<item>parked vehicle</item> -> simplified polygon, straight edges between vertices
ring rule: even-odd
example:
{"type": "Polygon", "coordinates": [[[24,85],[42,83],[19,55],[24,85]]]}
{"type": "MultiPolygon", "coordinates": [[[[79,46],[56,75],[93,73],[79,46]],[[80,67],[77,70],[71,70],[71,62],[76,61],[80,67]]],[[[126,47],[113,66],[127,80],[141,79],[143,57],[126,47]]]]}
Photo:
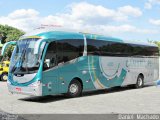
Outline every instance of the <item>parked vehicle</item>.
{"type": "Polygon", "coordinates": [[[0,77],[2,81],[7,81],[8,77],[9,66],[10,62],[8,61],[3,61],[0,65],[0,77]]]}

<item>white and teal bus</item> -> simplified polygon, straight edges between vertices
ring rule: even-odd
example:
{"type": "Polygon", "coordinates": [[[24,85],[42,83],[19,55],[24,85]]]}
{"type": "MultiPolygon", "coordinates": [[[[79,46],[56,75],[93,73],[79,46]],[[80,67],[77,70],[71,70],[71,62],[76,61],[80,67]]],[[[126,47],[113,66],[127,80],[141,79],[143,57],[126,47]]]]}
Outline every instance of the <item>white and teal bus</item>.
{"type": "Polygon", "coordinates": [[[13,41],[6,43],[3,48],[2,53],[3,55],[8,45],[12,44],[16,45],[11,57],[10,66],[8,76],[8,88],[11,93],[27,94],[30,95],[41,96],[61,94],[66,94],[71,97],[75,97],[80,96],[82,92],[87,91],[97,90],[110,88],[115,86],[119,86],[134,85],[138,88],[142,88],[144,84],[150,83],[157,80],[159,75],[158,47],[156,45],[147,43],[138,43],[130,42],[115,38],[98,35],[91,34],[78,32],[54,31],[50,31],[21,37],[17,42],[13,41]]]}

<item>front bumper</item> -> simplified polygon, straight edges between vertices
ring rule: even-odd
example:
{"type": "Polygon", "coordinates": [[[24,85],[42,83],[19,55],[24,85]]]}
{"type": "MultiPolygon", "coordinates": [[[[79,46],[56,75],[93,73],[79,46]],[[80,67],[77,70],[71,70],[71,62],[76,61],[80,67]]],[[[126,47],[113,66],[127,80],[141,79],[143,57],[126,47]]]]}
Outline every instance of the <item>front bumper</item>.
{"type": "Polygon", "coordinates": [[[25,87],[11,85],[10,83],[7,83],[8,88],[9,92],[13,93],[14,95],[14,93],[19,94],[29,95],[38,96],[42,96],[42,85],[36,86],[23,86],[25,87]]]}

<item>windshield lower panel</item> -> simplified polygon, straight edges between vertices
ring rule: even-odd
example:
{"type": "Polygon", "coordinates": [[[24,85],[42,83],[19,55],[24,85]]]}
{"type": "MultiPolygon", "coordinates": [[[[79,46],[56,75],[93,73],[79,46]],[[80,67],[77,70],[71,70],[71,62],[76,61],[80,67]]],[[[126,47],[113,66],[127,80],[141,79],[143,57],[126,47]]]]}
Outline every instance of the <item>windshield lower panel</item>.
{"type": "Polygon", "coordinates": [[[34,50],[36,42],[38,39],[33,38],[35,39],[28,38],[30,39],[25,39],[18,41],[16,46],[12,54],[11,59],[10,70],[8,70],[12,73],[17,74],[31,74],[37,72],[39,68],[41,58],[43,49],[45,45],[45,43],[41,45],[41,46],[40,50],[38,54],[34,54],[34,50]]]}

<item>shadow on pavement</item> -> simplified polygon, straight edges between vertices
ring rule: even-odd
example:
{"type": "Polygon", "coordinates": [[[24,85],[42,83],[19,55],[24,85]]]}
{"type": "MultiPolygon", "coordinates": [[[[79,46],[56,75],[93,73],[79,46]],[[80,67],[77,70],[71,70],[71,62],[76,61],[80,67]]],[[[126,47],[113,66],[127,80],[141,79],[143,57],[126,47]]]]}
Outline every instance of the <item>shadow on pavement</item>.
{"type": "Polygon", "coordinates": [[[7,84],[7,81],[4,81],[0,80],[0,82],[6,82],[7,84]]]}
{"type": "MultiPolygon", "coordinates": [[[[38,96],[32,96],[24,98],[19,99],[19,100],[24,101],[31,102],[46,103],[59,101],[67,99],[77,99],[75,98],[69,98],[62,94],[63,95],[54,95],[42,96],[36,97],[38,96]]],[[[99,90],[87,92],[84,92],[82,96],[79,97],[85,97],[97,95],[106,94],[111,94],[124,91],[131,90],[138,90],[136,89],[132,86],[128,86],[126,87],[115,87],[103,90],[99,90]]],[[[144,88],[149,87],[154,85],[145,85],[144,88]]],[[[142,87],[141,89],[143,89],[142,87]]]]}

